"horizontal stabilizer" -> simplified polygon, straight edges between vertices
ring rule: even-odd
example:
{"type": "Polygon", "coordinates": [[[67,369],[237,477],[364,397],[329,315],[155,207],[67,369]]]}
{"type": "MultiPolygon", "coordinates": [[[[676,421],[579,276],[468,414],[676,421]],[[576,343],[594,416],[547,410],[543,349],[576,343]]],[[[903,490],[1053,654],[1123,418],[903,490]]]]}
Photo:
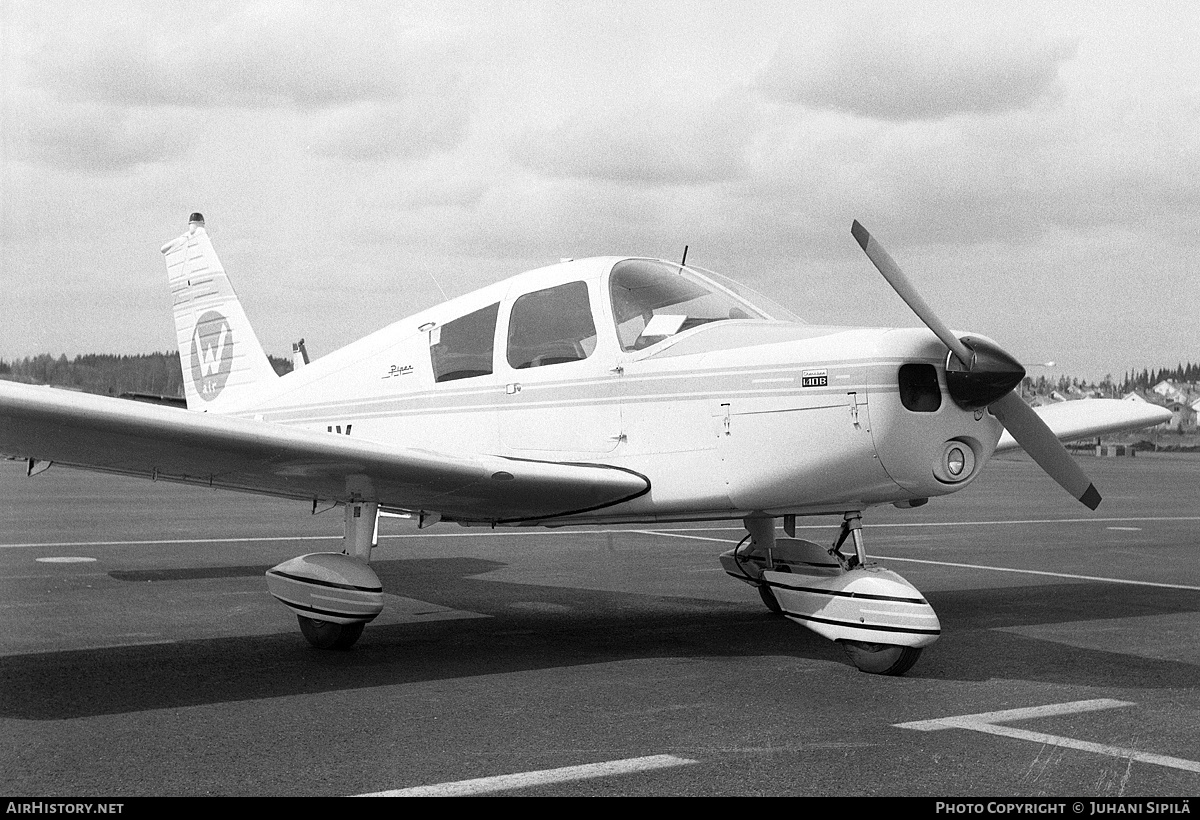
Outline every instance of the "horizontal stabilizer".
{"type": "MultiPolygon", "coordinates": [[[[1065,402],[1034,408],[1035,412],[1046,424],[1060,441],[1072,441],[1109,433],[1135,430],[1153,426],[1169,420],[1172,415],[1170,411],[1152,404],[1112,399],[1089,399],[1065,402]]],[[[996,453],[1021,449],[1019,445],[1007,430],[1001,437],[995,449],[996,453]]]]}

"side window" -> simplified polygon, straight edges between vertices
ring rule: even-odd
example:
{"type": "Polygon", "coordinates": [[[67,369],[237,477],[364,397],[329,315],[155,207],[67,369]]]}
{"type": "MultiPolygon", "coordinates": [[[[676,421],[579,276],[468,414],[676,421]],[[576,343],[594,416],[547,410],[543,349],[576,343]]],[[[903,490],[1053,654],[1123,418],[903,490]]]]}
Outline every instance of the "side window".
{"type": "Polygon", "coordinates": [[[490,374],[493,372],[493,353],[495,332],[499,307],[497,303],[454,320],[432,330],[430,338],[430,353],[436,383],[490,374]]]}
{"type": "Polygon", "coordinates": [[[585,359],[594,351],[597,339],[586,284],[582,282],[574,282],[520,296],[514,303],[509,326],[507,359],[510,365],[517,369],[543,366],[585,359]]]}

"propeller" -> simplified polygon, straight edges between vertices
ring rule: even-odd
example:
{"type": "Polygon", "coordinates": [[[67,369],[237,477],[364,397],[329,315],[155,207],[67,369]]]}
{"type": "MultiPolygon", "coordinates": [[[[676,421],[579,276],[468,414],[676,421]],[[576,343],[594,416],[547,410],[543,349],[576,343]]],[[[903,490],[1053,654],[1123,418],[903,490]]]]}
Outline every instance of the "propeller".
{"type": "Polygon", "coordinates": [[[988,408],[1043,470],[1073,496],[1091,509],[1096,509],[1101,500],[1100,494],[1043,420],[1013,390],[1024,378],[1025,370],[1016,359],[994,344],[967,336],[958,338],[938,317],[883,247],[855,220],[850,231],[868,257],[896,292],[949,350],[946,367],[947,389],[953,401],[965,409],[988,408]]]}

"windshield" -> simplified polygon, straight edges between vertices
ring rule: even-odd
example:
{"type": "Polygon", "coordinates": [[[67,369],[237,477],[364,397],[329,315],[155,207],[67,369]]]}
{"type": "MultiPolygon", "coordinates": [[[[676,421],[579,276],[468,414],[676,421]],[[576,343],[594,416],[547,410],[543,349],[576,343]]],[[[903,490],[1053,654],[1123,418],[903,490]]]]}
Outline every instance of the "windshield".
{"type": "Polygon", "coordinates": [[[744,284],[731,279],[723,275],[701,267],[690,266],[690,269],[712,279],[715,283],[754,305],[771,319],[779,321],[785,321],[800,324],[808,324],[793,312],[756,290],[744,284]]]}
{"type": "Polygon", "coordinates": [[[707,323],[733,319],[747,320],[794,319],[788,312],[786,316],[771,316],[740,295],[730,280],[716,281],[675,264],[651,260],[626,260],[615,264],[610,275],[610,291],[620,344],[624,351],[641,350],[679,332],[707,323]]]}

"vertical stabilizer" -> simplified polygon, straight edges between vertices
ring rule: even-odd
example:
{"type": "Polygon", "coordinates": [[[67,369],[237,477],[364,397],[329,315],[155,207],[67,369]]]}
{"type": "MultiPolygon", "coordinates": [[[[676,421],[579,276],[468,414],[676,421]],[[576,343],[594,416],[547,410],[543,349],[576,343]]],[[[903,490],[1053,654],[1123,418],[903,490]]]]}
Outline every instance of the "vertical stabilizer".
{"type": "Polygon", "coordinates": [[[161,248],[166,260],[187,405],[190,410],[230,412],[252,405],[263,389],[278,378],[268,360],[214,251],[201,214],[193,213],[187,233],[161,248]]]}

